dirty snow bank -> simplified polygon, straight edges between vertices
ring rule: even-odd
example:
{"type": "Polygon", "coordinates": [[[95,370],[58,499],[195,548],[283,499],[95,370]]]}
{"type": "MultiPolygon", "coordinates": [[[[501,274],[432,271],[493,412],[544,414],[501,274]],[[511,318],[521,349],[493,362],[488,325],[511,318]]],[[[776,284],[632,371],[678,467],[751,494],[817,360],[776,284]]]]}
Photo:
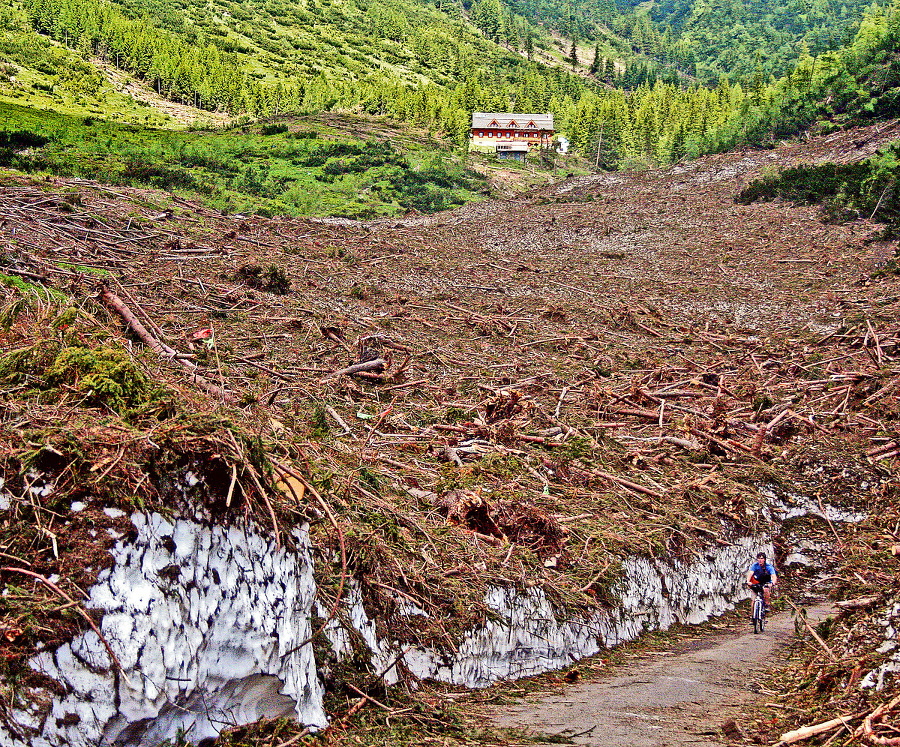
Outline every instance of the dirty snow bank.
{"type": "Polygon", "coordinates": [[[14,722],[9,730],[0,729],[0,745],[151,745],[175,737],[180,729],[193,743],[219,734],[223,727],[292,714],[308,725],[323,726],[322,692],[310,644],[299,647],[310,635],[309,612],[316,594],[306,532],[297,530],[298,553],[275,549],[268,539],[247,529],[208,527],[184,519],[169,523],[160,514],[132,516],[138,537],[131,543],[119,542],[114,550],[115,566],[101,573],[85,607],[104,611],[101,630],[122,668],[118,673],[97,634],[90,630],[53,652],[42,652],[30,662],[33,668],[62,683],[67,694],[56,699],[35,697],[11,714],[14,722]]]}
{"type": "Polygon", "coordinates": [[[900,672],[900,643],[897,638],[900,633],[900,601],[893,601],[887,609],[883,611],[883,616],[873,616],[874,624],[882,629],[883,641],[879,647],[875,649],[875,654],[887,655],[883,661],[864,676],[859,684],[861,689],[873,688],[877,691],[881,691],[889,680],[900,672]]]}
{"type": "MultiPolygon", "coordinates": [[[[483,687],[500,680],[518,678],[565,667],[580,659],[655,629],[667,629],[676,622],[697,624],[726,611],[750,594],[743,584],[751,556],[761,547],[772,553],[771,543],[762,537],[745,537],[724,546],[712,546],[695,561],[667,563],[640,558],[628,558],[623,565],[623,577],[611,588],[620,604],[585,618],[560,618],[544,591],[535,587],[524,592],[495,586],[487,591],[486,604],[498,617],[467,633],[456,652],[444,652],[429,648],[407,650],[397,642],[378,640],[355,588],[350,595],[350,621],[371,649],[373,671],[384,672],[387,683],[397,682],[396,665],[401,662],[412,675],[469,687],[483,687]]],[[[346,634],[332,625],[327,630],[338,653],[346,650],[346,634]]]]}
{"type": "MultiPolygon", "coordinates": [[[[210,527],[198,522],[134,514],[135,540],[118,542],[113,551],[115,565],[101,574],[85,606],[104,612],[100,628],[122,667],[119,673],[97,635],[89,630],[55,651],[44,651],[30,661],[33,668],[60,682],[66,693],[57,697],[47,690],[24,690],[7,726],[0,726],[0,747],[85,747],[99,744],[148,745],[174,738],[180,731],[193,743],[218,735],[224,727],[290,714],[312,727],[324,726],[323,690],[308,639],[316,592],[306,529],[295,531],[296,551],[279,550],[270,539],[248,528],[210,527]]],[[[372,668],[390,683],[398,681],[400,666],[414,676],[474,687],[554,670],[655,629],[666,629],[675,623],[697,624],[724,612],[749,595],[742,582],[751,558],[760,547],[772,554],[769,538],[757,535],[711,545],[688,563],[632,557],[624,561],[620,578],[606,589],[610,604],[586,616],[567,616],[555,607],[542,589],[489,588],[485,601],[495,616],[467,633],[455,651],[405,645],[377,634],[375,622],[367,616],[357,584],[351,581],[345,599],[351,632],[332,619],[325,630],[338,657],[351,655],[351,637],[358,632],[369,651],[372,668]]],[[[775,515],[791,515],[797,501],[767,495],[775,515]]],[[[403,615],[427,615],[425,611],[407,604],[403,615]]],[[[828,516],[853,521],[857,516],[828,516]]]]}

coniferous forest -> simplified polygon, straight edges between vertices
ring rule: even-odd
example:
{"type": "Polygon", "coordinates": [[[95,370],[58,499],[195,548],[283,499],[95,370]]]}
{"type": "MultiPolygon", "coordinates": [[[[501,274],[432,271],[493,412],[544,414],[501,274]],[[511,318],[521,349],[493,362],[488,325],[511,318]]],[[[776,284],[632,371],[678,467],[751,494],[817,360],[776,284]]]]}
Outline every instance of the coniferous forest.
{"type": "MultiPolygon", "coordinates": [[[[0,127],[13,132],[25,121],[10,104],[141,126],[171,128],[156,111],[125,96],[116,82],[124,80],[202,114],[258,118],[337,112],[375,115],[418,126],[464,149],[472,111],[550,111],[558,129],[595,166],[609,169],[669,163],[745,144],[765,144],[812,126],[836,127],[900,113],[900,5],[799,1],[783,5],[733,0],[711,3],[676,0],[640,5],[602,0],[575,5],[554,0],[433,0],[302,0],[294,4],[278,0],[218,1],[202,4],[176,0],[4,0],[0,8],[0,94],[7,103],[0,127]]],[[[83,173],[56,160],[19,158],[20,168],[58,168],[61,173],[83,173]]],[[[53,133],[37,132],[47,141],[60,140],[53,133]]]]}

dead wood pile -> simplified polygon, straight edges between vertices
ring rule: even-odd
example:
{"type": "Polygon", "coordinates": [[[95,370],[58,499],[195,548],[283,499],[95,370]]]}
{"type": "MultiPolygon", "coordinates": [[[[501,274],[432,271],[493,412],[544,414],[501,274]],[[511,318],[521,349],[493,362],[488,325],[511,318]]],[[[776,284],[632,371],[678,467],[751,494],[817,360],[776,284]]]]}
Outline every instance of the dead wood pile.
{"type": "MultiPolygon", "coordinates": [[[[900,444],[900,301],[892,278],[873,280],[873,270],[893,248],[871,239],[872,225],[824,226],[812,209],[775,204],[735,207],[731,197],[763,161],[732,154],[661,175],[580,186],[579,201],[540,196],[499,207],[488,204],[433,218],[363,223],[228,218],[149,191],[113,190],[90,183],[8,184],[0,190],[0,273],[6,276],[7,314],[12,321],[38,306],[54,319],[73,304],[80,308],[80,337],[67,343],[85,346],[98,328],[130,355],[143,375],[200,411],[238,426],[211,428],[212,449],[197,449],[224,467],[210,500],[237,503],[280,537],[285,524],[309,519],[322,552],[320,587],[338,607],[338,538],[346,539],[346,568],[360,579],[366,605],[384,618],[413,602],[431,617],[397,618],[392,638],[445,645],[482,616],[485,585],[543,586],[556,604],[577,612],[614,598],[617,561],[629,554],[688,561],[704,548],[762,528],[769,505],[760,490],[876,512],[891,503],[900,444]],[[146,333],[98,303],[101,280],[146,333]],[[254,280],[261,272],[278,281],[278,293],[254,280]]],[[[56,401],[36,400],[31,381],[7,384],[4,415],[7,483],[22,502],[27,472],[15,439],[34,431],[69,463],[74,445],[47,431],[54,407],[74,407],[80,418],[106,411],[83,390],[56,385],[56,401]]],[[[129,464],[128,482],[137,497],[155,477],[136,460],[108,461],[88,449],[100,473],[114,478],[129,464]]],[[[6,347],[47,344],[23,322],[6,347]]],[[[52,558],[47,534],[28,551],[52,558]]],[[[118,443],[110,432],[93,430],[109,439],[104,449],[116,459],[118,443]]]]}

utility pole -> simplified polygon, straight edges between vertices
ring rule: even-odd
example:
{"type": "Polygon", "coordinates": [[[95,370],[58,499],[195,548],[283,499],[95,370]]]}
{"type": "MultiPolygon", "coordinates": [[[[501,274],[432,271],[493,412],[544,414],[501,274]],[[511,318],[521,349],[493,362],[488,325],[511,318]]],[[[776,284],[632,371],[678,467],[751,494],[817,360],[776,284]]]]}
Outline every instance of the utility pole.
{"type": "Polygon", "coordinates": [[[598,141],[596,158],[595,167],[595,171],[599,169],[599,163],[603,132],[603,124],[601,121],[601,126],[598,141]]]}

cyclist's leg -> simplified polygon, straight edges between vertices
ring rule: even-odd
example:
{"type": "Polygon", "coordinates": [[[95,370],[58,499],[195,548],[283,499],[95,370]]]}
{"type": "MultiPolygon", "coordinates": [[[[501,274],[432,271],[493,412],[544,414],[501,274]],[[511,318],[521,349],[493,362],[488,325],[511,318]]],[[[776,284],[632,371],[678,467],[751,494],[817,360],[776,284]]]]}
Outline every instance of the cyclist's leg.
{"type": "Polygon", "coordinates": [[[764,604],[767,610],[769,609],[771,602],[771,584],[765,584],[763,587],[763,592],[764,604]]]}

